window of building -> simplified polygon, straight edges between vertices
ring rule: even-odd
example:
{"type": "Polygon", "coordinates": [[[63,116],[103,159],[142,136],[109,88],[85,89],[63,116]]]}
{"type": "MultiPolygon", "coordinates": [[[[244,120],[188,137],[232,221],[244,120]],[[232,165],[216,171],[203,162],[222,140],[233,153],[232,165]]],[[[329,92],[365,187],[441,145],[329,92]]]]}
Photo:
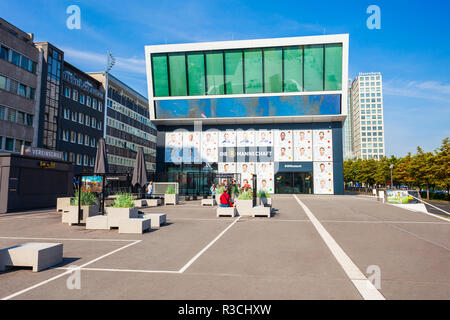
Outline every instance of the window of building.
{"type": "Polygon", "coordinates": [[[27,58],[23,56],[21,56],[21,60],[20,67],[26,70],[28,70],[29,66],[29,64],[30,60],[27,58]]]}
{"type": "Polygon", "coordinates": [[[92,101],[90,96],[86,96],[86,105],[89,107],[91,107],[91,101],[92,101]]]}
{"type": "Polygon", "coordinates": [[[329,44],[325,46],[325,90],[342,90],[342,44],[329,44]]]}
{"type": "Polygon", "coordinates": [[[100,120],[97,124],[97,128],[98,130],[102,130],[102,123],[100,120]]]}
{"type": "Polygon", "coordinates": [[[8,108],[8,121],[15,123],[16,121],[16,111],[12,109],[8,108]]]}
{"type": "Polygon", "coordinates": [[[20,62],[20,54],[13,50],[11,50],[12,52],[11,59],[11,63],[16,64],[14,65],[19,66],[20,62]]]}
{"type": "Polygon", "coordinates": [[[185,56],[187,56],[188,75],[189,93],[190,96],[201,95],[205,95],[205,68],[204,53],[189,53],[185,56]]]}
{"type": "Polygon", "coordinates": [[[65,97],[70,98],[71,94],[71,91],[69,87],[64,87],[64,89],[65,97]]]}
{"type": "Polygon", "coordinates": [[[26,86],[22,84],[19,84],[18,86],[18,90],[17,94],[21,96],[26,97],[26,86]]]}
{"type": "Polygon", "coordinates": [[[96,128],[97,123],[97,119],[94,117],[92,117],[91,120],[92,128],[96,128]]]}
{"type": "Polygon", "coordinates": [[[85,139],[84,144],[87,146],[91,145],[90,144],[90,137],[87,135],[85,135],[85,137],[84,141],[85,139]]]}
{"type": "MultiPolygon", "coordinates": [[[[243,71],[244,65],[244,59],[243,52],[239,50],[229,51],[225,52],[225,85],[227,94],[240,94],[244,92],[243,71]]],[[[215,62],[219,64],[219,61],[215,62]]],[[[220,58],[222,55],[220,53],[220,58]]]]}
{"type": "Polygon", "coordinates": [[[64,111],[64,119],[70,120],[70,109],[65,108],[64,111]]]}
{"type": "Polygon", "coordinates": [[[245,74],[244,72],[245,88],[245,93],[263,93],[263,83],[262,50],[260,49],[248,49],[244,51],[244,66],[245,74]]]}
{"type": "Polygon", "coordinates": [[[102,112],[103,110],[103,105],[101,101],[99,101],[98,104],[98,111],[102,112]]]}
{"type": "Polygon", "coordinates": [[[88,155],[84,155],[84,166],[89,166],[89,159],[88,155]]]}
{"type": "Polygon", "coordinates": [[[92,99],[92,108],[95,110],[97,110],[97,99],[93,98],[95,99],[92,99]]]}
{"type": "Polygon", "coordinates": [[[311,46],[304,46],[304,80],[305,78],[304,89],[306,91],[321,91],[324,89],[323,86],[323,69],[324,51],[322,45],[315,45],[311,46]]]}
{"type": "Polygon", "coordinates": [[[72,112],[72,121],[77,122],[78,120],[78,113],[76,112],[72,112]]]}
{"type": "Polygon", "coordinates": [[[87,115],[85,118],[85,125],[87,126],[91,126],[91,117],[87,115]]]}
{"type": "Polygon", "coordinates": [[[63,141],[69,141],[70,138],[70,134],[69,130],[63,130],[63,138],[62,136],[63,141]]]}
{"type": "Polygon", "coordinates": [[[80,113],[79,114],[78,121],[80,124],[84,124],[84,114],[80,113]]]}
{"type": "Polygon", "coordinates": [[[14,139],[10,138],[6,138],[5,141],[5,150],[10,151],[14,151],[14,139]]]}
{"type": "Polygon", "coordinates": [[[0,75],[0,89],[8,90],[7,83],[7,78],[3,76],[0,75]]]}
{"type": "Polygon", "coordinates": [[[81,159],[82,155],[78,154],[76,156],[76,164],[78,165],[82,165],[82,161],[81,159]]]}
{"type": "Polygon", "coordinates": [[[9,61],[9,50],[10,52],[9,48],[6,47],[2,45],[0,48],[0,58],[4,60],[9,61]]]}
{"type": "Polygon", "coordinates": [[[283,91],[283,53],[281,48],[269,48],[263,50],[264,58],[264,92],[272,93],[281,92],[283,91]]]}
{"type": "MultiPolygon", "coordinates": [[[[154,86],[154,95],[158,97],[169,96],[168,73],[168,69],[167,56],[164,54],[153,54],[152,57],[153,84],[154,86]]],[[[208,68],[207,66],[207,70],[209,70],[208,68]]],[[[208,78],[208,82],[210,81],[208,78]]]]}
{"type": "Polygon", "coordinates": [[[70,142],[72,143],[76,143],[76,132],[72,131],[70,133],[70,142]]]}
{"type": "Polygon", "coordinates": [[[76,101],[78,101],[78,90],[74,89],[72,91],[72,99],[76,101]]]}
{"type": "Polygon", "coordinates": [[[186,96],[187,94],[186,72],[186,68],[185,53],[171,53],[168,55],[169,61],[169,76],[170,84],[171,96],[186,96]]]}
{"type": "Polygon", "coordinates": [[[82,93],[80,93],[79,96],[79,101],[81,104],[85,104],[85,95],[82,93]]]}
{"type": "Polygon", "coordinates": [[[83,144],[83,143],[84,138],[83,140],[83,134],[82,133],[78,133],[78,144],[83,144]]]}

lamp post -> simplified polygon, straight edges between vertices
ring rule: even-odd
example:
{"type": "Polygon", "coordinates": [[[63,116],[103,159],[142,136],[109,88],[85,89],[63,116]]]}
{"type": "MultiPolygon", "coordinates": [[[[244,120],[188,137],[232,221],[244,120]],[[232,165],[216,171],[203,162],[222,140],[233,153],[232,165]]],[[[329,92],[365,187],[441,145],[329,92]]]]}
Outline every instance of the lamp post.
{"type": "Polygon", "coordinates": [[[391,178],[391,189],[393,189],[393,171],[394,165],[392,164],[388,167],[390,168],[391,178]]]}

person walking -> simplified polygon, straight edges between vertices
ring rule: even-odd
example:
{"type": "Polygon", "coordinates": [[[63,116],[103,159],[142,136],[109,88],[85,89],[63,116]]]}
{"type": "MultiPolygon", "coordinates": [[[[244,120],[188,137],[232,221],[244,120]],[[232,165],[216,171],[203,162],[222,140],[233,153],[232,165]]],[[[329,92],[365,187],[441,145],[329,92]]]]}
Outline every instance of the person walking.
{"type": "Polygon", "coordinates": [[[151,198],[152,198],[153,187],[153,183],[154,182],[150,181],[147,187],[147,193],[146,198],[150,199],[151,198]]]}
{"type": "Polygon", "coordinates": [[[210,188],[211,196],[212,194],[212,199],[215,199],[216,191],[216,187],[214,183],[213,183],[210,188]]]}

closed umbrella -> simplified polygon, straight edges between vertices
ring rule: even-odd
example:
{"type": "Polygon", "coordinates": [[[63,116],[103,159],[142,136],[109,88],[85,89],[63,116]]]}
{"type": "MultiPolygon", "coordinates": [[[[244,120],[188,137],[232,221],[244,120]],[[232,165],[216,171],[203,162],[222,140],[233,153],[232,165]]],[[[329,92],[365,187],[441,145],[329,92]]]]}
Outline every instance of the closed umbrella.
{"type": "Polygon", "coordinates": [[[97,149],[95,164],[94,169],[94,173],[99,174],[103,174],[108,173],[108,164],[106,152],[106,147],[105,142],[103,138],[100,138],[98,142],[97,149]]]}
{"type": "Polygon", "coordinates": [[[97,149],[95,164],[94,169],[94,174],[101,174],[103,175],[102,182],[102,196],[101,213],[104,214],[104,198],[105,194],[104,189],[106,182],[105,180],[106,178],[105,174],[109,171],[106,151],[106,147],[105,142],[103,138],[100,138],[98,142],[97,149]]]}
{"type": "Polygon", "coordinates": [[[135,164],[133,169],[132,184],[134,186],[138,185],[142,188],[146,185],[148,181],[147,178],[147,173],[144,155],[143,147],[139,147],[136,158],[135,164]]]}

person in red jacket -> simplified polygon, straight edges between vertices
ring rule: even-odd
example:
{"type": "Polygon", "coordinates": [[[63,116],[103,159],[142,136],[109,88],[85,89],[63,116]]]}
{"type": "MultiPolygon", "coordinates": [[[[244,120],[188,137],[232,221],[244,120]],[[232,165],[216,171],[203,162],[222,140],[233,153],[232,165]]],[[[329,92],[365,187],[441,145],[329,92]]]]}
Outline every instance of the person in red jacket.
{"type": "Polygon", "coordinates": [[[233,207],[233,203],[231,202],[231,198],[227,189],[226,188],[220,197],[220,207],[233,207]]]}

